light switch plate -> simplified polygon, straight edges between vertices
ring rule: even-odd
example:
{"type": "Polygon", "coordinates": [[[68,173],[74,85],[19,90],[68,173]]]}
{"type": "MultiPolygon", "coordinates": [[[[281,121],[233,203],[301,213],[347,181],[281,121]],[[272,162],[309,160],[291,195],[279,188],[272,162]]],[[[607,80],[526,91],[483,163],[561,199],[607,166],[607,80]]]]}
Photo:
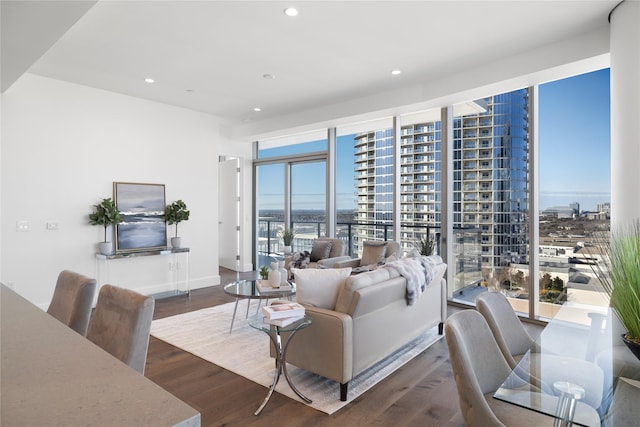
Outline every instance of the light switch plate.
{"type": "Polygon", "coordinates": [[[28,232],[30,229],[30,223],[29,221],[21,220],[16,222],[16,230],[20,232],[28,232]]]}

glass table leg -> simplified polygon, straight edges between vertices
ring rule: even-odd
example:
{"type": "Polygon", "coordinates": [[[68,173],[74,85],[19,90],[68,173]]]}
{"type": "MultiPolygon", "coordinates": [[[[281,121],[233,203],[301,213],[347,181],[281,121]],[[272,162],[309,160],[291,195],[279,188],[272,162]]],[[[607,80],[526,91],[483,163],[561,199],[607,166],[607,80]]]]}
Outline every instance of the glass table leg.
{"type": "Polygon", "coordinates": [[[234,310],[230,327],[230,334],[232,331],[236,315],[238,304],[238,300],[240,299],[236,297],[235,303],[234,310]]]}
{"type": "Polygon", "coordinates": [[[556,414],[554,422],[554,427],[564,427],[573,425],[573,419],[575,412],[577,401],[583,398],[585,394],[584,388],[578,385],[563,381],[558,381],[553,384],[555,390],[560,394],[556,410],[556,414]]]}

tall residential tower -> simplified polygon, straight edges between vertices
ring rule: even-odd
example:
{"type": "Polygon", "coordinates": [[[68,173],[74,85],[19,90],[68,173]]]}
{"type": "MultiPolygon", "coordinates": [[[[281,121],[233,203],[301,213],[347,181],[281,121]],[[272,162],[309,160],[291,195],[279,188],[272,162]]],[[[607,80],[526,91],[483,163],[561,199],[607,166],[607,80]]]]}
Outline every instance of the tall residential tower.
{"type": "MultiPolygon", "coordinates": [[[[528,262],[526,233],[529,210],[528,190],[529,184],[529,94],[527,88],[489,97],[477,103],[485,108],[482,112],[461,115],[453,119],[453,221],[460,250],[459,271],[480,271],[480,267],[499,267],[528,262]]],[[[441,151],[443,147],[440,120],[401,125],[400,147],[402,239],[406,248],[426,236],[426,226],[439,227],[441,207],[441,151]]],[[[356,221],[361,222],[391,223],[393,182],[393,130],[387,129],[362,133],[355,137],[355,158],[358,200],[356,221]]],[[[381,238],[382,227],[366,226],[359,231],[357,245],[366,239],[381,238]]]]}

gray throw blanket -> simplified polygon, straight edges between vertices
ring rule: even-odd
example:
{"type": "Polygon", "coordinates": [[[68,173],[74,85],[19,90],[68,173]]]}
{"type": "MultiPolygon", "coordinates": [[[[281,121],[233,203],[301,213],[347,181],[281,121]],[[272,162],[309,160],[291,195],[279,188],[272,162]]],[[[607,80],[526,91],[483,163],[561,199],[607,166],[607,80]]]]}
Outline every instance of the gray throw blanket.
{"type": "Polygon", "coordinates": [[[423,293],[427,285],[437,272],[437,265],[442,263],[442,259],[438,255],[423,256],[404,258],[395,261],[389,262],[384,266],[394,268],[400,275],[406,279],[406,299],[408,305],[413,305],[423,293]]]}

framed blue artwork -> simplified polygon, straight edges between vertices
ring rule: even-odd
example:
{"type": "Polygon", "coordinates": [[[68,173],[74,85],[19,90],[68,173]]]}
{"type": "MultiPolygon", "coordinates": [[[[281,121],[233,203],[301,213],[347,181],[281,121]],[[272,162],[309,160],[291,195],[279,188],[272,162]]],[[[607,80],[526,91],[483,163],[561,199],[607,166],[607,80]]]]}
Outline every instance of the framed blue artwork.
{"type": "Polygon", "coordinates": [[[167,244],[166,224],[164,219],[165,201],[165,184],[132,183],[124,182],[114,182],[114,199],[124,222],[116,225],[116,252],[123,252],[149,250],[166,248],[167,244]]]}

